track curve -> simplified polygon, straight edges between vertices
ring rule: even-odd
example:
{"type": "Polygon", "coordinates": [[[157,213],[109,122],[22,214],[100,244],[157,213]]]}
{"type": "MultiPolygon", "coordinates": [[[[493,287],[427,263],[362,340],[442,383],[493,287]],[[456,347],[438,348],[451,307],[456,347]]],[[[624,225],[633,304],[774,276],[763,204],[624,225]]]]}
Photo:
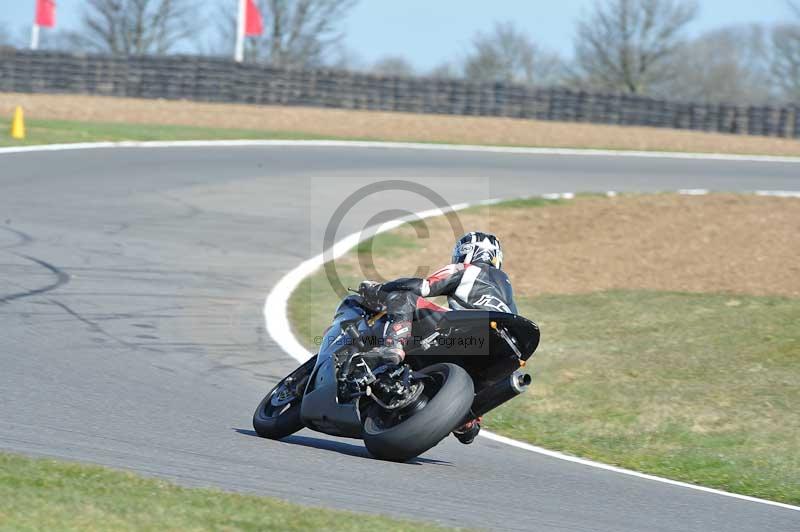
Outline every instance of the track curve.
{"type": "MultiPolygon", "coordinates": [[[[342,147],[262,146],[236,147],[205,146],[2,154],[0,169],[0,258],[0,449],[98,463],[166,477],[188,485],[207,485],[274,496],[302,503],[420,518],[449,524],[515,530],[795,530],[800,528],[799,512],[638,479],[541,456],[485,440],[467,448],[449,440],[410,465],[370,461],[360,442],[335,439],[305,431],[281,443],[253,437],[249,416],[266,389],[295,365],[265,333],[261,313],[264,295],[288,270],[319,251],[328,207],[368,181],[383,178],[413,178],[437,190],[451,202],[562,191],[708,189],[721,190],[800,189],[800,166],[787,162],[751,162],[342,147]]],[[[367,205],[342,223],[342,234],[355,231],[380,208],[367,205]]],[[[419,198],[397,198],[395,207],[416,211],[431,207],[419,198]]]]}

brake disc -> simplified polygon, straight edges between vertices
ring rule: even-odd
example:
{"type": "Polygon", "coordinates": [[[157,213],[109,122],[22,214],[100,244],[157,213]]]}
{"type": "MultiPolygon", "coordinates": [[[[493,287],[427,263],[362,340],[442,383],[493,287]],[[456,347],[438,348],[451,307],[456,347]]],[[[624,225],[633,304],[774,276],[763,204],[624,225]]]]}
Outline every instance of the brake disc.
{"type": "Polygon", "coordinates": [[[272,397],[270,400],[271,406],[281,406],[289,403],[293,401],[296,397],[294,393],[290,390],[289,386],[291,383],[290,379],[288,379],[282,383],[281,386],[272,397]]]}
{"type": "Polygon", "coordinates": [[[417,382],[413,384],[412,383],[410,391],[402,396],[390,400],[388,404],[379,399],[376,395],[371,394],[372,399],[383,408],[386,410],[392,411],[401,409],[411,404],[419,398],[424,390],[424,384],[420,382],[417,382]]]}

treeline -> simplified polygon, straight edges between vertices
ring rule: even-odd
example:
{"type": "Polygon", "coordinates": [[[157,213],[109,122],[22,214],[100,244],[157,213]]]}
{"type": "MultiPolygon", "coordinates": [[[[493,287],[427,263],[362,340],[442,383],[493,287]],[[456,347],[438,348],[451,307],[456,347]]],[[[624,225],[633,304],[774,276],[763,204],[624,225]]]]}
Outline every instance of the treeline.
{"type": "MultiPolygon", "coordinates": [[[[750,25],[720,28],[689,38],[688,29],[699,13],[696,0],[596,0],[593,9],[575,24],[571,57],[545,49],[514,22],[500,22],[475,35],[461,55],[428,71],[419,71],[402,55],[385,56],[372,64],[365,64],[343,45],[344,20],[357,0],[257,0],[265,19],[265,35],[248,39],[244,60],[286,67],[329,67],[367,71],[389,76],[427,76],[552,86],[557,85],[596,91],[618,92],[697,102],[727,102],[741,104],[800,102],[800,0],[786,0],[793,18],[774,26],[750,25]]],[[[222,56],[232,56],[237,0],[219,0],[206,9],[205,17],[198,17],[196,0],[86,0],[79,29],[45,33],[42,44],[44,48],[129,55],[173,53],[177,51],[222,56]]],[[[0,26],[0,43],[22,45],[21,38],[15,40],[0,26]]]]}

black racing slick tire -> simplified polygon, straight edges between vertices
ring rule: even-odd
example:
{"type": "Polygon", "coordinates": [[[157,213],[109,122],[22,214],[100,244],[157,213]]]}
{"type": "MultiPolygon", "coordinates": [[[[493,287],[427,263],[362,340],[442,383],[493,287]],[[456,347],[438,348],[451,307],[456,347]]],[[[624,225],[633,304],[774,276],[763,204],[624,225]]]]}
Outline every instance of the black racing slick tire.
{"type": "Polygon", "coordinates": [[[466,418],[474,398],[474,388],[471,376],[462,368],[449,362],[430,366],[418,372],[427,375],[424,393],[427,402],[424,406],[405,419],[397,423],[386,422],[385,417],[386,412],[376,405],[367,410],[363,428],[363,439],[368,450],[374,457],[385,460],[402,462],[407,461],[429,450],[450,434],[466,418]]]}
{"type": "Polygon", "coordinates": [[[272,439],[281,439],[301,430],[304,426],[300,416],[302,397],[302,392],[298,393],[290,391],[287,382],[290,378],[295,385],[310,374],[314,366],[317,357],[313,357],[288,376],[282,380],[262,399],[253,416],[253,426],[257,434],[262,437],[272,439]]]}

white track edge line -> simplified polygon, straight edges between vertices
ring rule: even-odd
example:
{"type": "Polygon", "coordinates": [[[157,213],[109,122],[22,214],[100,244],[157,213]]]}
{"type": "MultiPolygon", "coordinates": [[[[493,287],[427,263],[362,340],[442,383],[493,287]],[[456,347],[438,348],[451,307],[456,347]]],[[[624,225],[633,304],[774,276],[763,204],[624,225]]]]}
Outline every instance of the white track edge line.
{"type": "MultiPolygon", "coordinates": [[[[324,262],[323,256],[330,255],[331,259],[339,258],[362,241],[361,235],[371,233],[366,230],[348,235],[334,244],[333,248],[301,263],[281,278],[267,296],[263,309],[267,332],[280,347],[295,360],[302,363],[314,355],[306,349],[293,334],[288,318],[288,302],[292,293],[302,281],[323,266],[324,262]]],[[[625,475],[698,491],[800,512],[800,507],[778,502],[734,493],[657,476],[589,460],[546,449],[496,434],[483,429],[479,435],[493,441],[527,451],[561,460],[625,475]]],[[[464,209],[474,205],[486,205],[496,203],[503,199],[491,199],[478,202],[453,205],[450,209],[433,209],[412,214],[383,224],[375,230],[375,234],[390,230],[407,221],[426,218],[464,209]]],[[[571,199],[576,194],[568,192],[556,194],[544,194],[539,197],[571,199]]],[[[761,195],[770,195],[774,192],[782,193],[776,195],[783,196],[786,191],[757,191],[761,195]]],[[[614,191],[607,191],[606,195],[615,196],[614,191]]]]}
{"type": "Polygon", "coordinates": [[[436,151],[460,151],[514,154],[623,157],[703,160],[779,163],[800,164],[800,157],[782,156],[673,152],[561,148],[548,148],[501,146],[490,146],[369,141],[317,140],[198,140],[196,141],[131,141],[38,145],[0,148],[0,155],[6,154],[89,149],[131,148],[230,147],[321,147],[406,149],[436,151]]]}
{"type": "Polygon", "coordinates": [[[733,493],[698,485],[639,472],[557,452],[499,435],[482,429],[479,434],[493,441],[550,457],[587,466],[648,480],[655,481],[671,485],[738,499],[782,508],[796,511],[800,511],[800,507],[750,496],[733,493]]]}
{"type": "Polygon", "coordinates": [[[353,233],[336,242],[332,248],[303,262],[282,277],[274,286],[266,298],[263,309],[267,332],[279,345],[286,353],[299,362],[304,362],[311,357],[312,353],[305,349],[294,335],[288,317],[288,302],[292,292],[297,288],[302,281],[323,266],[327,255],[333,260],[342,256],[362,241],[364,236],[371,233],[370,229],[374,229],[376,234],[390,230],[400,225],[405,221],[417,220],[467,208],[471,204],[463,203],[452,206],[448,209],[434,209],[413,213],[407,216],[387,222],[376,228],[368,228],[362,231],[353,233]]]}

